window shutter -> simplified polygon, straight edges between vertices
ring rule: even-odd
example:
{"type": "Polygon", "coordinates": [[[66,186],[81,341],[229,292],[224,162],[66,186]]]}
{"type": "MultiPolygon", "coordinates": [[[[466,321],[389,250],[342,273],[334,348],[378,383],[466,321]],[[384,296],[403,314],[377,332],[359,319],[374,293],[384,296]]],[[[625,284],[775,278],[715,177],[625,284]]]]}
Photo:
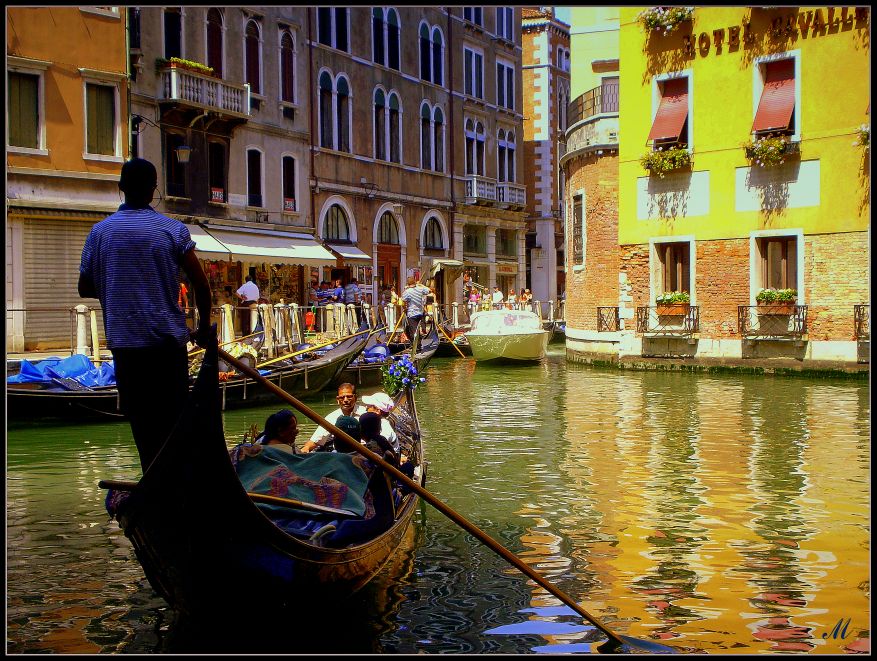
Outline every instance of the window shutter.
{"type": "Polygon", "coordinates": [[[114,89],[108,86],[87,84],[86,88],[87,118],[87,152],[93,154],[114,155],[114,123],[115,119],[114,98],[114,89]]]}
{"type": "Polygon", "coordinates": [[[32,148],[39,148],[38,88],[39,82],[38,76],[10,72],[8,77],[9,83],[9,144],[13,146],[32,148]]]}
{"type": "Polygon", "coordinates": [[[677,78],[665,81],[660,104],[647,140],[657,140],[678,139],[688,114],[688,78],[677,78]]]}
{"type": "Polygon", "coordinates": [[[765,69],[765,83],[753,123],[752,131],[787,130],[794,110],[795,100],[794,59],[786,59],[767,63],[765,69]]]}

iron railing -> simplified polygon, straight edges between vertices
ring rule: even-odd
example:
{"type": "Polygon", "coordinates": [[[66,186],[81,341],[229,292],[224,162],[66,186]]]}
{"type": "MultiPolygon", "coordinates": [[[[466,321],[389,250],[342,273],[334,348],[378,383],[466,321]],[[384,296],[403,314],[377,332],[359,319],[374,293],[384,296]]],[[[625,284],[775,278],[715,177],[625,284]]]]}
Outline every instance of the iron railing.
{"type": "Polygon", "coordinates": [[[619,308],[616,306],[614,307],[597,307],[597,328],[598,332],[614,332],[620,330],[619,308]]]}
{"type": "Polygon", "coordinates": [[[854,306],[854,335],[856,340],[861,341],[870,341],[870,304],[859,304],[854,306]]]}
{"type": "Polygon", "coordinates": [[[802,339],[807,333],[807,321],[808,305],[761,305],[759,306],[738,306],[738,330],[742,338],[753,339],[802,339]]]}
{"type": "Polygon", "coordinates": [[[657,306],[637,306],[636,311],[636,332],[643,335],[652,336],[666,336],[689,337],[699,332],[699,306],[691,305],[681,310],[679,314],[659,314],[657,306]]]}
{"type": "Polygon", "coordinates": [[[618,112],[619,102],[618,81],[605,83],[584,93],[568,104],[568,125],[571,126],[578,122],[597,114],[618,112]]]}

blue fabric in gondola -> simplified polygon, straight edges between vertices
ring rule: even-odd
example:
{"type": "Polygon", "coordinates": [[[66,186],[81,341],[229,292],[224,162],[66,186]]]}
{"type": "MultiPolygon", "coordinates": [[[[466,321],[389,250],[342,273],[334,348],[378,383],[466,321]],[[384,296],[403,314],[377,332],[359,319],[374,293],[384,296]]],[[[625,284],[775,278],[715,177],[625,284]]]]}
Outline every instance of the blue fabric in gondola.
{"type": "MultiPolygon", "coordinates": [[[[248,492],[299,500],[319,505],[349,510],[361,516],[370,515],[365,498],[369,478],[362,466],[363,462],[357,457],[343,453],[333,453],[293,454],[271,446],[241,446],[236,458],[236,469],[242,484],[248,492]]],[[[258,506],[270,516],[288,515],[293,511],[303,511],[288,507],[259,503],[258,506]]]]}
{"type": "Polygon", "coordinates": [[[97,369],[88,357],[82,354],[75,354],[67,358],[49,358],[34,364],[25,359],[21,361],[20,371],[18,375],[6,378],[8,383],[51,383],[53,378],[75,378],[92,370],[97,369]]]}

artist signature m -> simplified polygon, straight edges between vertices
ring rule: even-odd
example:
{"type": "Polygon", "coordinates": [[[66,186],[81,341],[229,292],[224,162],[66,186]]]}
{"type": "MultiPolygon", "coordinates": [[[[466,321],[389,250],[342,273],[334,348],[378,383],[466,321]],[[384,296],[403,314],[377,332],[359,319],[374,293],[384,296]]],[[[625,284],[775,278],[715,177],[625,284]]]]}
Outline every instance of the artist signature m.
{"type": "Polygon", "coordinates": [[[821,637],[825,639],[831,638],[836,640],[839,638],[843,640],[847,637],[847,630],[852,619],[847,617],[845,621],[842,617],[838,621],[830,631],[823,633],[821,637]]]}

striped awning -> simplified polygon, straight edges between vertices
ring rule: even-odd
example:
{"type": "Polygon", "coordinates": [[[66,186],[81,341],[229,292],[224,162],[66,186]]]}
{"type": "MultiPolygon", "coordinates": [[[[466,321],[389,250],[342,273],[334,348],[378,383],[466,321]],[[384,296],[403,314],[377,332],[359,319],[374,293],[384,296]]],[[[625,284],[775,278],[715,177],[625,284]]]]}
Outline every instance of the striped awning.
{"type": "Polygon", "coordinates": [[[197,225],[187,225],[190,232],[191,237],[196,243],[195,249],[197,256],[203,259],[218,260],[216,259],[226,260],[230,259],[231,255],[229,249],[197,225]]]}
{"type": "Polygon", "coordinates": [[[673,78],[665,81],[661,100],[648,137],[649,141],[655,140],[678,139],[688,115],[688,78],[673,78]]]}
{"type": "Polygon", "coordinates": [[[273,264],[284,264],[310,266],[334,266],[336,262],[334,256],[308,234],[290,233],[268,230],[252,230],[246,231],[210,226],[205,228],[206,233],[226,249],[225,259],[230,254],[232,260],[237,261],[262,262],[273,264]]]}
{"type": "Polygon", "coordinates": [[[765,67],[765,84],[756,113],[752,128],[753,132],[788,129],[795,106],[795,92],[794,59],[785,59],[773,62],[768,62],[765,67]]]}

